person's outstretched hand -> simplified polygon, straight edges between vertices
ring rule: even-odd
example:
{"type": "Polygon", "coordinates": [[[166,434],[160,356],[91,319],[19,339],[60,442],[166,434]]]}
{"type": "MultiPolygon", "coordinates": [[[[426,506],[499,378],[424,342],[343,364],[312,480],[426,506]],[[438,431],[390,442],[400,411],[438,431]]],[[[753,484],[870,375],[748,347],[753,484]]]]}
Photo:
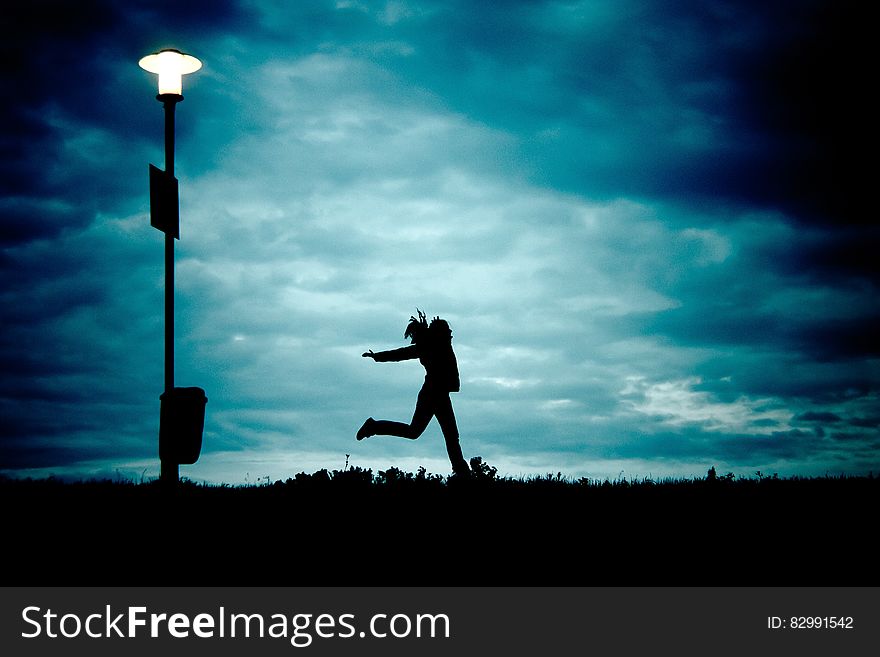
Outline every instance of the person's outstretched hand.
{"type": "Polygon", "coordinates": [[[362,357],[367,357],[374,358],[375,361],[375,355],[373,351],[371,350],[369,350],[369,351],[362,354],[362,357]]]}

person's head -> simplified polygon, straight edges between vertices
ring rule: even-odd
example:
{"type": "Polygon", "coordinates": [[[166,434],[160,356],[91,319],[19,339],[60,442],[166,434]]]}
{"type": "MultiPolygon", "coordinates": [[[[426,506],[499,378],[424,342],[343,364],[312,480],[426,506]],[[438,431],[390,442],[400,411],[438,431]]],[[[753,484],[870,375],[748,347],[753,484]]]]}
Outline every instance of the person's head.
{"type": "Polygon", "coordinates": [[[429,329],[433,340],[439,342],[451,342],[452,336],[452,331],[447,321],[439,318],[440,317],[434,317],[430,324],[429,329]]]}
{"type": "Polygon", "coordinates": [[[425,333],[429,327],[424,313],[417,309],[417,313],[418,317],[411,316],[403,337],[411,339],[411,343],[416,343],[425,333]]]}

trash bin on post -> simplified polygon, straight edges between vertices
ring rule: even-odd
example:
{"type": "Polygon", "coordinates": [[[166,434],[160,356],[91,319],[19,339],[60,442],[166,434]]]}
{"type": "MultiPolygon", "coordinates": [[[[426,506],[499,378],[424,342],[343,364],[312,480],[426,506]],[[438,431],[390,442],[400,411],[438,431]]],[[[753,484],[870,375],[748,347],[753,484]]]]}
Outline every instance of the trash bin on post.
{"type": "Polygon", "coordinates": [[[198,387],[175,388],[161,395],[159,449],[161,461],[179,464],[194,464],[198,459],[201,448],[207,398],[204,390],[198,387]]]}

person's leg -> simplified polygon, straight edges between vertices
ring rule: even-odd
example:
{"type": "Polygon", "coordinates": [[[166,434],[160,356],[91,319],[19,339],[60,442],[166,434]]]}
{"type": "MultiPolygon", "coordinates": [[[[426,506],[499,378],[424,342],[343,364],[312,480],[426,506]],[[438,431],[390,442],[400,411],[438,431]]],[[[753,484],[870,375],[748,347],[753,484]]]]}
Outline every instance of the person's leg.
{"type": "Polygon", "coordinates": [[[420,392],[411,422],[407,424],[401,422],[386,420],[368,420],[361,429],[367,435],[385,435],[402,437],[410,439],[417,439],[424,431],[434,414],[431,397],[423,388],[420,392]]]}
{"type": "Polygon", "coordinates": [[[462,453],[459,438],[459,433],[449,393],[436,394],[433,406],[445,440],[448,454],[454,474],[465,476],[470,474],[470,469],[462,453]]]}

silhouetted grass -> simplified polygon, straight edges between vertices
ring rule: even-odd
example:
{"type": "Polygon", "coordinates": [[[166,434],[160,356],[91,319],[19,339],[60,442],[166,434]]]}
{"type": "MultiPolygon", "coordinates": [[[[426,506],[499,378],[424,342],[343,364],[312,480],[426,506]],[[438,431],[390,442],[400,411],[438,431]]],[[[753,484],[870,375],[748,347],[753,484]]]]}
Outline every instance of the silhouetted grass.
{"type": "Polygon", "coordinates": [[[518,478],[501,477],[493,467],[475,459],[473,479],[465,480],[391,468],[374,473],[357,467],[299,475],[269,484],[239,486],[198,484],[185,481],[171,492],[157,482],[25,480],[0,479],[0,493],[6,518],[7,584],[251,584],[512,585],[516,584],[799,585],[875,584],[878,579],[872,540],[880,482],[874,477],[781,478],[762,474],[684,479],[572,479],[560,473],[518,478]]]}

